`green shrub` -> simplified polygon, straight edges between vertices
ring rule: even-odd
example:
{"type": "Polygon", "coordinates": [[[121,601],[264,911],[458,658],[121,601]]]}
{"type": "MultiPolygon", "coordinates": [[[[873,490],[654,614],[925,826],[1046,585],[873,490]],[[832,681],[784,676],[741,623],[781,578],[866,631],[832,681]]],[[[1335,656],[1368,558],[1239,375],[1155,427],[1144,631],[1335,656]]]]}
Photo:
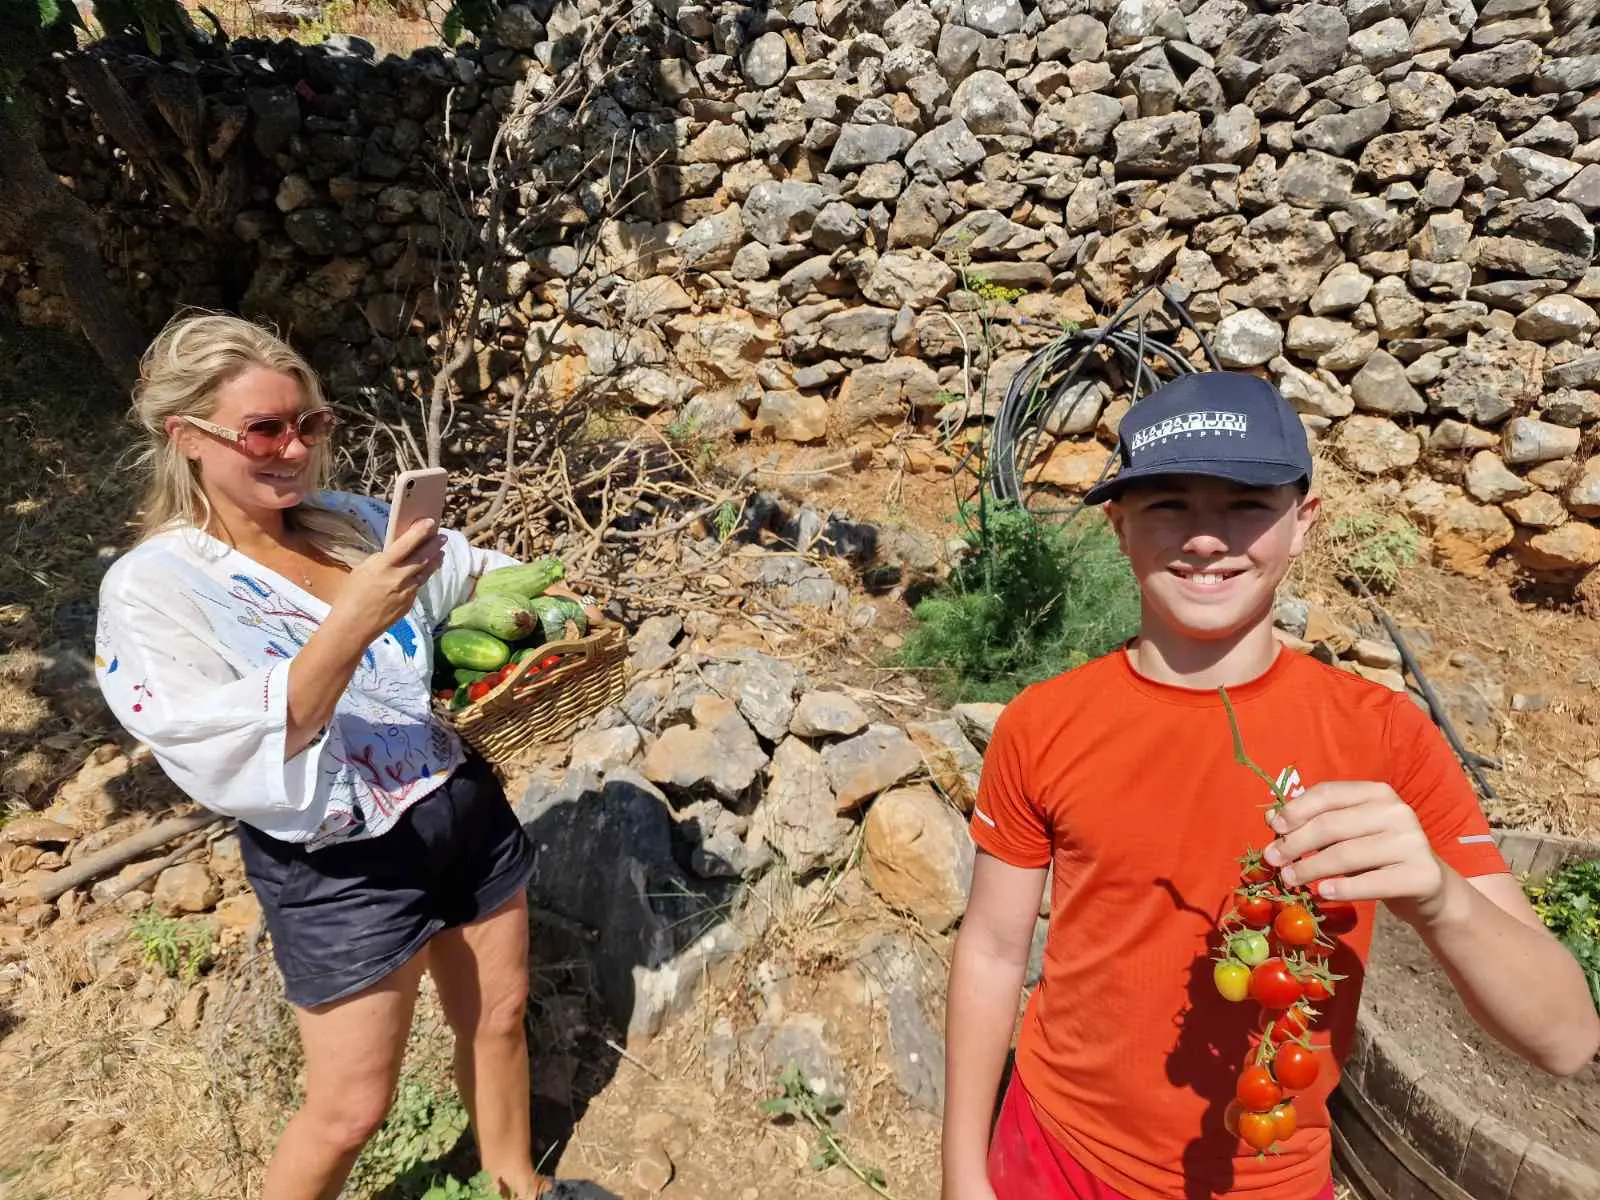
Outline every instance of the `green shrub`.
{"type": "Polygon", "coordinates": [[[1331,535],[1338,570],[1343,578],[1361,581],[1373,592],[1387,593],[1393,591],[1404,568],[1414,565],[1418,560],[1421,544],[1421,535],[1417,528],[1399,514],[1379,514],[1368,510],[1339,518],[1332,524],[1331,535]]]}
{"type": "Polygon", "coordinates": [[[422,1196],[421,1200],[501,1200],[501,1194],[494,1186],[491,1178],[487,1172],[480,1172],[464,1182],[451,1174],[435,1181],[422,1196]]]}
{"type": "Polygon", "coordinates": [[[377,1194],[419,1200],[423,1197],[471,1197],[475,1194],[447,1175],[442,1182],[443,1163],[468,1129],[468,1114],[458,1094],[443,1082],[417,1075],[405,1075],[400,1080],[393,1103],[382,1127],[364,1148],[349,1178],[353,1194],[377,1194]],[[431,1189],[453,1187],[458,1190],[437,1192],[431,1189]]]}
{"type": "Polygon", "coordinates": [[[170,978],[180,978],[186,983],[193,983],[213,962],[213,936],[210,926],[200,921],[180,920],[145,909],[132,918],[132,935],[140,944],[143,962],[157,966],[170,978]]]}
{"type": "Polygon", "coordinates": [[[1536,911],[1546,926],[1574,955],[1583,969],[1594,1005],[1600,1011],[1600,859],[1569,862],[1557,871],[1542,885],[1531,885],[1526,889],[1536,911]]]}
{"type": "Polygon", "coordinates": [[[953,572],[946,584],[915,607],[916,624],[899,657],[900,665],[927,672],[947,702],[1006,701],[1028,686],[1113,649],[1136,631],[1139,614],[1139,589],[1107,523],[1099,514],[1086,514],[1066,525],[1039,521],[1020,508],[991,507],[968,539],[975,551],[953,572]]]}

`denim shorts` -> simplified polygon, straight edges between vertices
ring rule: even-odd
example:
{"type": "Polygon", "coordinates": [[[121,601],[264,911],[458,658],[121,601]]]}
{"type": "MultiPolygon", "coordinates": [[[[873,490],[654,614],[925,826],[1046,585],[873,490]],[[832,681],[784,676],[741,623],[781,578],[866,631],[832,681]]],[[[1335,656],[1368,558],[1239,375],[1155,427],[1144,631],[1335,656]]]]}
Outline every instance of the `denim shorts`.
{"type": "Polygon", "coordinates": [[[489,915],[527,886],[534,866],[534,848],[513,813],[489,765],[471,755],[443,785],[411,807],[393,828],[377,837],[336,844],[313,851],[271,837],[241,822],[237,828],[245,873],[260,902],[289,1002],[307,1009],[345,998],[373,985],[412,958],[436,933],[489,915]]]}

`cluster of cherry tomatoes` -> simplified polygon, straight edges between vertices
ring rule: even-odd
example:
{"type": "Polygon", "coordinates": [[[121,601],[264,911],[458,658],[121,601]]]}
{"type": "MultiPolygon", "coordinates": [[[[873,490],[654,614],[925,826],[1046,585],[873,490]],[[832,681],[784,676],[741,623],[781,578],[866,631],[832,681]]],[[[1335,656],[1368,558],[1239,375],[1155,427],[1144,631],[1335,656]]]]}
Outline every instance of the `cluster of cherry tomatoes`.
{"type": "Polygon", "coordinates": [[[1227,1127],[1255,1150],[1262,1153],[1287,1141],[1297,1128],[1293,1094],[1311,1087],[1321,1072],[1320,1053],[1309,1037],[1319,1004],[1329,1000],[1340,977],[1331,972],[1327,961],[1335,948],[1326,917],[1308,891],[1284,888],[1258,850],[1250,849],[1241,859],[1241,877],[1228,910],[1219,923],[1221,947],[1214,960],[1213,979],[1219,993],[1230,1002],[1255,1001],[1263,1010],[1261,1025],[1237,1082],[1235,1098],[1227,1113],[1227,1127]]]}
{"type": "MultiPolygon", "coordinates": [[[[552,670],[564,660],[561,654],[548,654],[534,662],[527,662],[531,654],[515,658],[496,669],[465,685],[465,704],[475,703],[491,692],[508,678],[520,672],[525,676],[530,677],[552,670]]],[[[439,689],[435,694],[436,698],[445,702],[452,702],[462,688],[439,689]]]]}

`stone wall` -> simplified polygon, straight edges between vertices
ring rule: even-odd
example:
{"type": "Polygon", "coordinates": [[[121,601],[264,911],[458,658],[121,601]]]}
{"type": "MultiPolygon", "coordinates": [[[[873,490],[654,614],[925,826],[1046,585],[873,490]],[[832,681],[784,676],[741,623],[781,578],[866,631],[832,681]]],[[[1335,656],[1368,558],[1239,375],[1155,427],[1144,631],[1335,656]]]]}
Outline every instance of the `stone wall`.
{"type": "MultiPolygon", "coordinates": [[[[1507,554],[1532,573],[1574,578],[1600,562],[1600,358],[1593,216],[1600,207],[1600,40],[1589,1],[1366,0],[1281,7],[1249,0],[930,0],[831,0],[766,7],[658,2],[632,9],[621,51],[636,57],[591,107],[555,113],[529,132],[528,179],[495,280],[492,337],[466,392],[512,389],[532,343],[543,378],[558,392],[601,377],[616,397],[647,412],[684,414],[706,434],[881,445],[908,420],[927,426],[964,380],[962,329],[980,346],[978,307],[1035,322],[995,321],[991,363],[979,360],[993,394],[1055,321],[1093,320],[1151,281],[1186,301],[1225,364],[1270,374],[1337,458],[1425,525],[1443,562],[1470,573],[1507,554]],[[632,188],[588,165],[625,144],[655,167],[632,188]]],[[[348,43],[331,49],[236,44],[197,73],[213,162],[236,150],[249,160],[234,210],[200,235],[149,205],[142,182],[109,158],[81,105],[56,109],[50,152],[105,215],[108,252],[152,318],[178,300],[224,303],[288,323],[340,388],[397,386],[425,357],[435,257],[468,245],[444,165],[484,151],[516,87],[553,88],[601,7],[565,3],[510,7],[481,45],[374,64],[348,43]]],[[[1101,395],[1073,426],[1109,445],[1120,408],[1101,395]]],[[[21,269],[5,287],[38,311],[21,269]]],[[[171,68],[118,68],[139,78],[171,68]]]]}

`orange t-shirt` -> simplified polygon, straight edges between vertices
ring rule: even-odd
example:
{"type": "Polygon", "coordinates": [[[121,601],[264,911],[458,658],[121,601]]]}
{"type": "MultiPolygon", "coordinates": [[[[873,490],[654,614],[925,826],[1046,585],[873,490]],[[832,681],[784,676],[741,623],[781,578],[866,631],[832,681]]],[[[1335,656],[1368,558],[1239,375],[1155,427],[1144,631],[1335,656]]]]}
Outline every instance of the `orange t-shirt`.
{"type": "MultiPolygon", "coordinates": [[[[1238,856],[1272,839],[1263,817],[1272,795],[1259,778],[1235,763],[1227,717],[1217,693],[1164,686],[1136,674],[1124,649],[1027,689],[1002,712],[987,752],[971,830],[979,848],[1019,868],[1055,867],[1042,979],[1025,1009],[1015,1064],[1044,1124],[1090,1172],[1134,1200],[1190,1200],[1223,1196],[1311,1200],[1330,1176],[1330,1138],[1326,1099],[1338,1076],[1325,1054],[1319,1080],[1296,1100],[1298,1133],[1263,1161],[1223,1125],[1260,1011],[1256,1002],[1229,1003],[1211,982],[1216,925],[1239,878],[1238,856]]],[[[1465,877],[1506,871],[1474,794],[1442,736],[1408,697],[1285,650],[1263,676],[1229,691],[1250,757],[1270,775],[1293,767],[1306,788],[1323,781],[1384,781],[1413,807],[1438,856],[1465,877]]],[[[1356,921],[1330,962],[1343,979],[1313,1034],[1342,1062],[1349,1052],[1376,904],[1355,904],[1356,921]]]]}

